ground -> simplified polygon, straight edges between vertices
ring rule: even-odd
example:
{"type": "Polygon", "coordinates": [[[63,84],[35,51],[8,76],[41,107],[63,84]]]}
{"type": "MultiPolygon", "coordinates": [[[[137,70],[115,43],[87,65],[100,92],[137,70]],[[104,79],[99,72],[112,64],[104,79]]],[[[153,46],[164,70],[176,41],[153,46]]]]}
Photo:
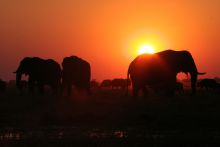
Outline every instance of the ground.
{"type": "Polygon", "coordinates": [[[173,97],[167,97],[162,94],[157,95],[151,91],[147,97],[134,98],[125,95],[124,91],[107,89],[101,90],[95,90],[91,96],[88,96],[82,92],[75,92],[71,97],[60,97],[47,94],[43,96],[26,94],[20,97],[15,89],[9,89],[6,93],[0,95],[0,146],[67,146],[139,146],[195,146],[195,145],[212,146],[216,144],[220,144],[220,91],[200,91],[195,95],[192,96],[187,90],[185,93],[177,94],[173,97]]]}

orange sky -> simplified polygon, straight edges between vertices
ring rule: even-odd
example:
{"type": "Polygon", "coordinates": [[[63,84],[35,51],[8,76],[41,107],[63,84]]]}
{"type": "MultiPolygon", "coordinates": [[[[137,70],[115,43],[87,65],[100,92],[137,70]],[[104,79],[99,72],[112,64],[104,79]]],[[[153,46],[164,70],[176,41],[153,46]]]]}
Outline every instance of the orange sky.
{"type": "Polygon", "coordinates": [[[63,57],[71,55],[77,55],[89,61],[92,67],[92,78],[100,80],[107,78],[122,77],[126,77],[127,68],[132,59],[136,56],[138,47],[142,44],[150,44],[158,51],[171,48],[177,50],[188,49],[193,55],[200,72],[207,72],[207,76],[211,77],[220,76],[220,65],[219,61],[220,49],[220,15],[220,0],[214,0],[138,0],[44,0],[39,0],[35,1],[25,0],[2,0],[0,3],[0,56],[0,78],[7,80],[16,78],[12,73],[17,67],[20,60],[26,56],[39,56],[45,58],[53,58],[61,64],[63,57]]]}

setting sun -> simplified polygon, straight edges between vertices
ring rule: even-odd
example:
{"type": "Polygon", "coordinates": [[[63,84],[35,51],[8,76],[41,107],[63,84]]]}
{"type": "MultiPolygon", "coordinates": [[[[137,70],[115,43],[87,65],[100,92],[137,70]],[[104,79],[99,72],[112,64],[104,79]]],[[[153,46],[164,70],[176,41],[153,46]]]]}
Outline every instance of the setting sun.
{"type": "Polygon", "coordinates": [[[153,47],[149,45],[145,45],[141,46],[138,50],[138,54],[140,54],[138,55],[146,53],[151,54],[155,53],[155,51],[153,47]]]}

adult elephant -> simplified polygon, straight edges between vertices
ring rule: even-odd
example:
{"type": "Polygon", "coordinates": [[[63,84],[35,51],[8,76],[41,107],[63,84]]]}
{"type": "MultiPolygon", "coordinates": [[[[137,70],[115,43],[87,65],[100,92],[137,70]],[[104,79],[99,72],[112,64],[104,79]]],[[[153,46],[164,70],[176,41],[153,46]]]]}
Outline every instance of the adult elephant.
{"type": "Polygon", "coordinates": [[[112,80],[108,79],[106,79],[102,81],[100,85],[101,88],[111,88],[112,84],[112,80]]]}
{"type": "Polygon", "coordinates": [[[24,74],[28,76],[28,88],[30,93],[33,93],[34,91],[34,87],[37,86],[38,86],[39,91],[42,95],[44,92],[44,85],[48,85],[52,87],[53,93],[57,93],[60,87],[61,81],[61,69],[59,64],[55,61],[51,59],[42,59],[38,57],[26,57],[22,60],[21,60],[20,64],[15,73],[16,73],[16,84],[21,93],[22,93],[22,87],[23,89],[22,82],[22,75],[24,74]]]}
{"type": "Polygon", "coordinates": [[[197,85],[198,85],[198,87],[202,88],[200,89],[205,88],[207,90],[212,89],[216,89],[220,88],[220,84],[218,83],[217,82],[215,79],[204,78],[206,79],[201,79],[203,80],[199,81],[197,85]]]}
{"type": "Polygon", "coordinates": [[[71,93],[72,86],[74,86],[77,88],[81,89],[86,90],[89,95],[90,93],[90,85],[91,73],[90,64],[86,61],[76,56],[72,56],[68,57],[65,57],[63,60],[62,65],[63,69],[62,74],[62,92],[63,90],[63,93],[66,88],[67,90],[68,95],[72,94],[71,93]]]}
{"type": "Polygon", "coordinates": [[[167,94],[172,95],[174,94],[176,83],[176,77],[179,72],[183,72],[187,74],[189,73],[191,77],[191,83],[192,93],[196,93],[196,89],[197,75],[200,74],[205,74],[203,73],[198,73],[196,65],[192,56],[188,51],[182,51],[166,50],[153,54],[144,54],[140,55],[133,60],[130,64],[128,70],[127,76],[131,78],[132,83],[133,87],[133,96],[137,96],[140,89],[142,89],[144,94],[146,94],[147,93],[146,86],[157,85],[155,84],[162,85],[164,89],[165,88],[167,94]]]}
{"type": "Polygon", "coordinates": [[[112,89],[119,89],[123,90],[126,89],[126,85],[130,86],[129,85],[131,84],[126,82],[129,82],[129,80],[121,78],[116,78],[114,79],[113,79],[111,83],[112,87],[112,89]]]}

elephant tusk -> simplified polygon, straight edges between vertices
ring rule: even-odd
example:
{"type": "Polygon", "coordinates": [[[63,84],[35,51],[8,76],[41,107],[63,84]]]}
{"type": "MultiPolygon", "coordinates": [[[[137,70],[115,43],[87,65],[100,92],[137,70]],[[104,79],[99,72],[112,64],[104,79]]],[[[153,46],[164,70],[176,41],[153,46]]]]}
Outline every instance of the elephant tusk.
{"type": "Polygon", "coordinates": [[[206,72],[197,72],[198,75],[202,75],[206,74],[206,72]]]}

